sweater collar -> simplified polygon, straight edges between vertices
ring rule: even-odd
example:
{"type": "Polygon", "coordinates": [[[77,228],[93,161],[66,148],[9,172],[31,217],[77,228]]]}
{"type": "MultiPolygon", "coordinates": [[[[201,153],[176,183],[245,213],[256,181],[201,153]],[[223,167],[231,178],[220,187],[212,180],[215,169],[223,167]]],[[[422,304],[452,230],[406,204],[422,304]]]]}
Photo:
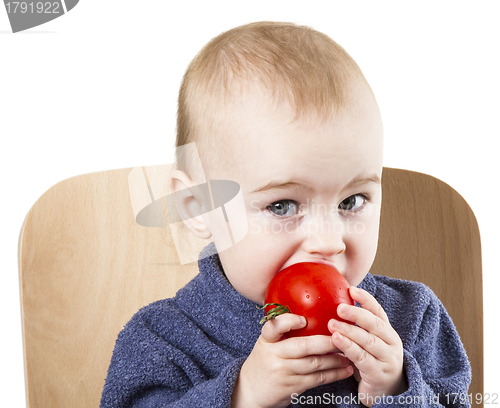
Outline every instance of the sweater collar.
{"type": "Polygon", "coordinates": [[[191,313],[197,324],[202,327],[205,333],[237,351],[249,354],[258,338],[262,327],[259,322],[264,316],[264,310],[257,309],[259,305],[243,296],[230,284],[225,275],[220,260],[212,242],[201,253],[198,263],[200,272],[193,282],[195,285],[191,294],[193,301],[191,313]]]}
{"type": "Polygon", "coordinates": [[[367,273],[367,274],[360,284],[359,283],[357,287],[365,290],[371,294],[371,295],[375,296],[376,294],[377,283],[375,278],[374,277],[371,273],[367,273]]]}

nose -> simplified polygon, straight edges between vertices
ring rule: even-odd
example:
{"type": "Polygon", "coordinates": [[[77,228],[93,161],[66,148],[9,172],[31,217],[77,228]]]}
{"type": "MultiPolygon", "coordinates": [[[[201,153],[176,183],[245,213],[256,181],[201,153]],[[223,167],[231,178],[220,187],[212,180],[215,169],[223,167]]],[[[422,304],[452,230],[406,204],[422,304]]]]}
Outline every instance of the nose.
{"type": "Polygon", "coordinates": [[[346,248],[344,237],[344,229],[342,223],[334,217],[314,217],[307,225],[303,224],[306,229],[302,246],[304,251],[309,254],[316,255],[326,258],[335,256],[345,252],[346,248]]]}

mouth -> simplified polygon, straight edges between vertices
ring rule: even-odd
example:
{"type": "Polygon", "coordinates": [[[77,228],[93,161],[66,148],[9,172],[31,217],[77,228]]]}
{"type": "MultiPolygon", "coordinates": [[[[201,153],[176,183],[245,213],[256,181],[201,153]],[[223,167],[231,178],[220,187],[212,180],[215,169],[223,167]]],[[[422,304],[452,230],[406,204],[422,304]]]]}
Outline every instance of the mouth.
{"type": "Polygon", "coordinates": [[[295,264],[307,262],[313,263],[326,265],[332,267],[338,271],[343,275],[342,271],[330,261],[323,259],[315,258],[313,259],[307,259],[298,261],[293,263],[289,265],[285,265],[284,267],[280,269],[280,271],[295,264]]]}
{"type": "Polygon", "coordinates": [[[312,259],[304,262],[309,262],[321,264],[327,265],[335,268],[336,269],[337,269],[334,264],[330,261],[329,261],[322,259],[312,259]]]}

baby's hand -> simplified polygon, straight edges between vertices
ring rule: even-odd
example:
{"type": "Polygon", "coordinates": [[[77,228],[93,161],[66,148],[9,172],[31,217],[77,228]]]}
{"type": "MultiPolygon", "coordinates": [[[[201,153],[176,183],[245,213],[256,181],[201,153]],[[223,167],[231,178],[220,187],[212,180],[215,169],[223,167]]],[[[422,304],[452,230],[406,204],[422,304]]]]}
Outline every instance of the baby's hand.
{"type": "Polygon", "coordinates": [[[403,349],[400,337],[392,327],[384,310],[372,295],[362,289],[351,287],[350,292],[352,298],[362,306],[361,308],[344,304],[339,305],[337,312],[340,318],[358,324],[355,326],[331,319],[329,323],[329,328],[332,333],[333,342],[353,363],[360,372],[355,375],[359,381],[358,391],[360,398],[364,405],[371,407],[376,397],[381,397],[385,395],[397,395],[407,390],[407,384],[403,369],[403,349]]]}
{"type": "Polygon", "coordinates": [[[265,323],[260,336],[248,358],[242,366],[232,397],[232,408],[239,407],[251,408],[256,407],[285,407],[290,404],[293,393],[300,394],[306,390],[317,386],[346,378],[353,374],[353,368],[349,364],[349,360],[339,353],[332,341],[332,337],[319,335],[284,339],[283,335],[291,330],[304,327],[306,323],[305,318],[291,313],[287,313],[265,323]]]}

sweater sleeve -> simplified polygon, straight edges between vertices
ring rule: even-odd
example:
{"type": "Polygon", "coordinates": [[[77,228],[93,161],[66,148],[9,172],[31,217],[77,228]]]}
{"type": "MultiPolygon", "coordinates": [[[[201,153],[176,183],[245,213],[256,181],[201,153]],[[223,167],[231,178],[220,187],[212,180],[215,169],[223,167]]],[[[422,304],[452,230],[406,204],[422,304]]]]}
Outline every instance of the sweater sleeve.
{"type": "Polygon", "coordinates": [[[233,389],[245,358],[234,358],[227,361],[218,372],[204,372],[194,360],[177,347],[153,331],[140,317],[136,316],[126,326],[118,336],[101,398],[100,408],[109,408],[180,407],[184,408],[197,407],[229,407],[233,389]]]}
{"type": "Polygon", "coordinates": [[[427,306],[421,318],[421,324],[413,342],[407,342],[404,346],[404,368],[409,387],[406,392],[375,405],[373,407],[406,407],[410,406],[427,407],[470,407],[467,396],[471,378],[471,370],[467,356],[455,327],[442,303],[429,288],[424,287],[427,306]]]}

